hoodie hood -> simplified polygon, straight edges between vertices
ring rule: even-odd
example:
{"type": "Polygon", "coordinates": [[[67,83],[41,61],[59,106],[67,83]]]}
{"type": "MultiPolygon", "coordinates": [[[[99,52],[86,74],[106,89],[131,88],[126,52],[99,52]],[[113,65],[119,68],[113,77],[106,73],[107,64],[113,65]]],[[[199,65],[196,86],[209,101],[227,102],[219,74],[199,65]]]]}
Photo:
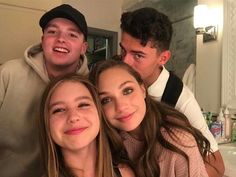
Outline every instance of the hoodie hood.
{"type": "MultiPolygon", "coordinates": [[[[24,54],[26,63],[32,67],[33,69],[42,79],[44,81],[47,83],[50,81],[45,64],[44,55],[43,57],[43,52],[41,44],[37,44],[31,46],[26,49],[24,54]]],[[[89,71],[88,69],[87,62],[87,58],[84,54],[83,57],[80,58],[79,62],[78,66],[79,65],[78,69],[76,72],[77,74],[86,75],[87,75],[89,71]]]]}

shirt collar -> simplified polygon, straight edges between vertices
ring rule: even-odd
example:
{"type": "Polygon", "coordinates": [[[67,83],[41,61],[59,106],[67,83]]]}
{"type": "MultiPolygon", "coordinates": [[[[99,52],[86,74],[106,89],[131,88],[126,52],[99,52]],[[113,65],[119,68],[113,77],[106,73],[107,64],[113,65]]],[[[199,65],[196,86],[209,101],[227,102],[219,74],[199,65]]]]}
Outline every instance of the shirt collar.
{"type": "Polygon", "coordinates": [[[169,73],[164,66],[163,66],[162,70],[159,76],[155,82],[151,85],[148,87],[148,91],[149,95],[151,95],[156,100],[160,101],[163,94],[169,77],[169,73]]]}

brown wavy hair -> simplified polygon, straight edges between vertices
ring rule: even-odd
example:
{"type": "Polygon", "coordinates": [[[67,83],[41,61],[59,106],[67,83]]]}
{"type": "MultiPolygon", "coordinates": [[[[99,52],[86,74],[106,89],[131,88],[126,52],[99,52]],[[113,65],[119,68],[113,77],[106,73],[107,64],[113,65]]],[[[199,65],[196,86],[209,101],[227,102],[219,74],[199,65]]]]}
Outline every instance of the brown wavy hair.
{"type": "MultiPolygon", "coordinates": [[[[137,161],[132,165],[135,165],[136,174],[140,177],[155,177],[160,176],[160,168],[158,164],[158,157],[160,152],[156,149],[157,145],[161,145],[162,147],[170,150],[179,154],[184,157],[187,161],[189,167],[189,159],[186,153],[175,145],[166,140],[161,131],[164,128],[173,141],[182,146],[184,145],[179,142],[177,142],[178,138],[173,130],[178,130],[186,132],[192,135],[195,139],[201,155],[204,161],[208,153],[211,153],[210,149],[210,145],[209,141],[205,138],[199,130],[191,126],[186,116],[175,109],[174,108],[163,103],[158,102],[153,99],[146,93],[146,99],[145,99],[147,110],[144,118],[140,125],[142,131],[144,136],[144,148],[140,156],[137,161]]],[[[144,84],[140,76],[137,72],[124,62],[112,60],[108,60],[97,63],[94,69],[90,73],[89,78],[96,87],[98,84],[98,80],[101,73],[106,70],[111,68],[115,68],[119,67],[125,70],[135,78],[140,85],[144,84]]],[[[119,155],[124,149],[120,149],[122,141],[118,135],[113,135],[114,131],[113,131],[109,133],[108,132],[109,138],[113,145],[112,148],[113,153],[119,155]],[[113,137],[118,137],[116,139],[113,137]]],[[[110,128],[111,126],[108,121],[105,121],[110,128]]],[[[119,134],[119,130],[116,130],[116,134],[119,134]]]]}
{"type": "Polygon", "coordinates": [[[153,8],[149,7],[142,7],[144,8],[137,9],[131,12],[124,12],[121,17],[121,22],[120,27],[122,31],[127,33],[133,37],[140,40],[140,44],[145,47],[147,43],[150,39],[153,43],[153,47],[157,48],[159,50],[164,51],[169,49],[172,36],[173,30],[171,22],[167,16],[153,8]]]}

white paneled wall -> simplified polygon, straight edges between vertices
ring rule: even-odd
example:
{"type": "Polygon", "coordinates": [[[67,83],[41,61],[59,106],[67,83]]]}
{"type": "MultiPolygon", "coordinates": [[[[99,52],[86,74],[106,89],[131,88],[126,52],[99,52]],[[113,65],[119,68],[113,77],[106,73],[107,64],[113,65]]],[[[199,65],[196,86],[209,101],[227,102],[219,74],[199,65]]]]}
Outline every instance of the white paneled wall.
{"type": "Polygon", "coordinates": [[[222,73],[222,105],[228,106],[229,108],[234,109],[235,112],[236,110],[236,41],[236,1],[232,1],[226,0],[224,2],[224,27],[223,44],[222,73]]]}
{"type": "MultiPolygon", "coordinates": [[[[203,44],[202,35],[197,35],[197,39],[196,60],[196,98],[201,107],[206,111],[210,111],[213,112],[218,113],[221,105],[221,79],[222,57],[222,34],[223,26],[222,21],[223,20],[219,19],[218,32],[218,36],[216,41],[207,42],[203,44]]],[[[207,4],[210,9],[218,9],[223,17],[223,0],[198,0],[198,4],[207,4]]]]}

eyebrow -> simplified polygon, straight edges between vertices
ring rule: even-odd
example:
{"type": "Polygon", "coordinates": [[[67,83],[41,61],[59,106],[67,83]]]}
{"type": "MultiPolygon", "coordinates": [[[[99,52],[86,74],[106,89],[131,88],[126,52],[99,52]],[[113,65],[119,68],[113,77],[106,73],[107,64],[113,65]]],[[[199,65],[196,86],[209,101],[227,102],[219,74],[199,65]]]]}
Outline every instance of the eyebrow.
{"type": "MultiPolygon", "coordinates": [[[[73,100],[75,101],[88,100],[92,102],[93,102],[93,99],[91,97],[87,96],[81,96],[77,97],[73,100]]],[[[61,101],[57,101],[49,105],[49,110],[54,106],[59,104],[63,104],[65,102],[61,101]]]]}
{"type": "MultiPolygon", "coordinates": [[[[137,53],[135,54],[139,53],[137,54],[143,54],[143,55],[147,54],[139,50],[131,50],[131,53],[137,53]]],[[[119,45],[121,48],[125,50],[124,46],[121,44],[121,43],[120,41],[119,45]]]]}
{"type": "MultiPolygon", "coordinates": [[[[46,29],[50,27],[59,28],[59,26],[55,24],[49,24],[44,28],[46,29]]],[[[70,31],[76,32],[79,33],[83,33],[79,30],[81,29],[69,28],[67,29],[70,31]]]]}
{"type": "MultiPolygon", "coordinates": [[[[130,80],[126,81],[121,84],[119,84],[121,85],[117,88],[120,89],[125,85],[129,83],[135,83],[132,81],[128,81],[130,80]]],[[[109,93],[106,91],[103,92],[99,92],[98,94],[100,95],[98,96],[103,95],[109,93]]]]}

